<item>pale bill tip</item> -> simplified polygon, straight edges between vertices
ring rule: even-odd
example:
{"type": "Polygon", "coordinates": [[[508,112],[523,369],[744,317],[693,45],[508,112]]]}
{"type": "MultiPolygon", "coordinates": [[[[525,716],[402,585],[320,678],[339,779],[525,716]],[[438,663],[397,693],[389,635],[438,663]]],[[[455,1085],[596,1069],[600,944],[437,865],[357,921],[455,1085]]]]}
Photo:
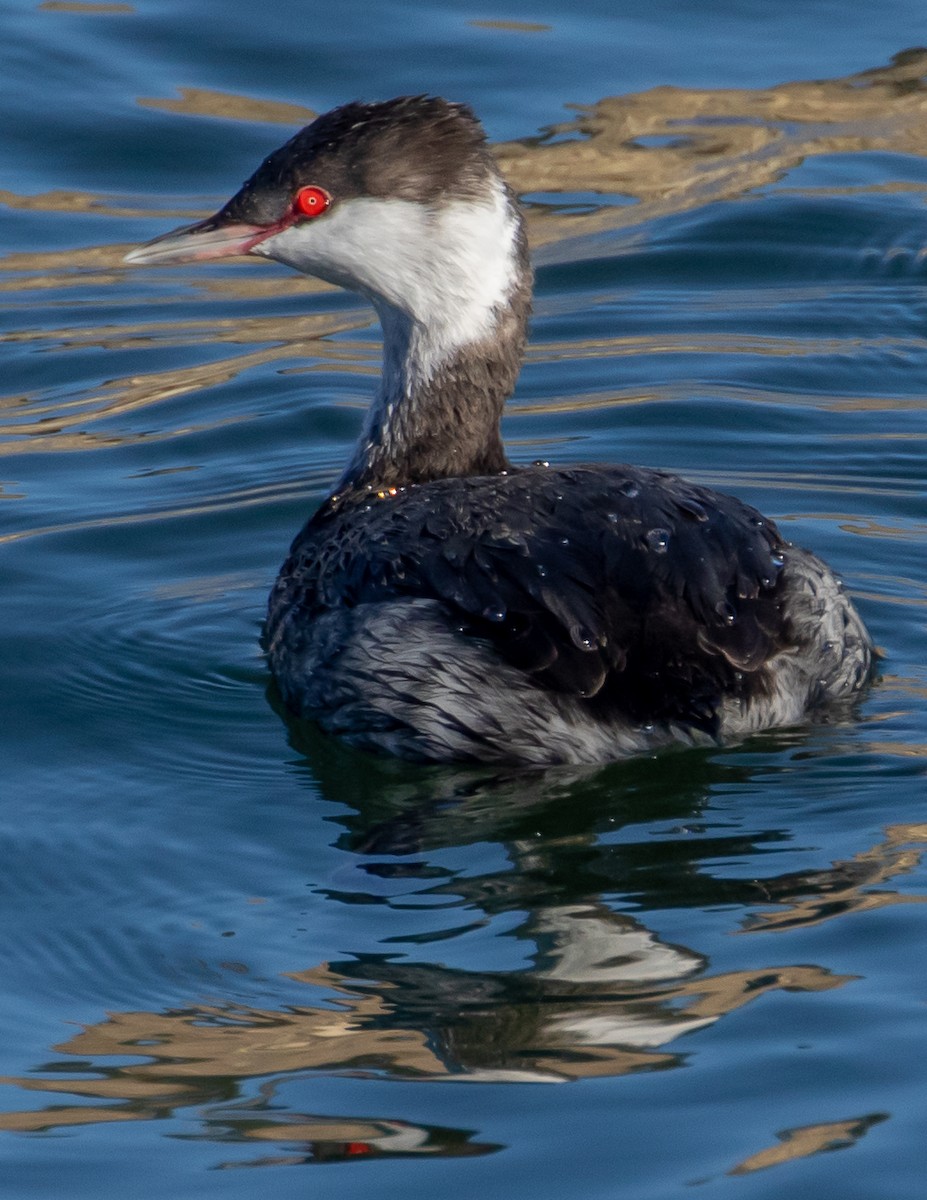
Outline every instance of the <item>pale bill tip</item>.
{"type": "Polygon", "coordinates": [[[200,224],[173,231],[133,249],[125,255],[123,261],[130,265],[171,265],[247,254],[251,248],[268,235],[269,231],[260,227],[239,223],[216,226],[210,223],[204,229],[200,224]]]}
{"type": "Polygon", "coordinates": [[[132,265],[142,265],[157,259],[157,255],[152,256],[149,252],[147,246],[142,245],[134,248],[129,252],[123,256],[123,262],[132,265]]]}

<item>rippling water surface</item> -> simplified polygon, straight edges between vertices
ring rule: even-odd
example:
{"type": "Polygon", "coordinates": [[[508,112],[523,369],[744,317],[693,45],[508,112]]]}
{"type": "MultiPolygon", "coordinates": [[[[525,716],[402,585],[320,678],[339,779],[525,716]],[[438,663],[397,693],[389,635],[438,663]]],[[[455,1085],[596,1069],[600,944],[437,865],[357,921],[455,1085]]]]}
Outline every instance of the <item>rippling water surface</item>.
{"type": "Polygon", "coordinates": [[[925,1025],[927,509],[924,498],[927,356],[927,51],[922,3],[687,3],[514,0],[501,10],[452,2],[227,5],[208,0],[92,4],[11,0],[4,9],[0,440],[1,663],[0,1194],[18,1198],[387,1195],[674,1199],[683,1195],[907,1200],[924,1195],[925,1025]],[[672,754],[581,773],[438,769],[370,759],[287,723],[275,710],[258,641],[266,593],[291,537],[335,477],[357,432],[378,365],[379,331],[363,304],[265,263],[134,271],[121,264],[127,246],[212,209],[297,125],[341,100],[425,89],[474,103],[527,210],[538,275],[530,354],[504,428],[514,458],[661,464],[745,497],[839,567],[884,652],[883,676],[854,721],[760,736],[739,747],[672,754]]]}

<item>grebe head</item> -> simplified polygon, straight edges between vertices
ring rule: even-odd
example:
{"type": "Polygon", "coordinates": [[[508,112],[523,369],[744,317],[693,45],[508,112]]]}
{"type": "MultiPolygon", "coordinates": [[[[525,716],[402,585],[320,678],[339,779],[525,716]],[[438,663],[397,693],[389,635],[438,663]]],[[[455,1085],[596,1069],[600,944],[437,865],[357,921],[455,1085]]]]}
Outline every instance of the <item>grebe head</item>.
{"type": "Polygon", "coordinates": [[[507,469],[498,420],[520,369],[530,305],[531,275],[521,214],[496,165],[479,122],[467,107],[420,95],[373,104],[349,104],[318,118],[268,157],[234,197],[212,217],[159,238],[126,256],[132,264],[164,264],[249,254],[270,258],[368,297],[378,311],[384,335],[383,373],[357,446],[338,488],[359,488],[507,469]]]}
{"type": "Polygon", "coordinates": [[[481,126],[468,107],[421,95],[372,104],[352,103],[323,115],[270,155],[221,211],[206,220],[165,235],[127,255],[127,263],[162,264],[249,254],[270,258],[368,297],[386,319],[392,311],[430,328],[448,327],[456,346],[489,335],[497,313],[527,273],[520,213],[487,147],[481,126]]]}

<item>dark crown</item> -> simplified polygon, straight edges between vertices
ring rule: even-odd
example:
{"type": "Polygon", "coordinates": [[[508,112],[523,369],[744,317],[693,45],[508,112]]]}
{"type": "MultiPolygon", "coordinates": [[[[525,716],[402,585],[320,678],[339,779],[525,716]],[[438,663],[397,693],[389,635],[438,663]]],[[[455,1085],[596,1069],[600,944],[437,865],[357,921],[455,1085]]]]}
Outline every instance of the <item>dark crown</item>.
{"type": "Polygon", "coordinates": [[[229,219],[269,225],[282,217],[298,188],[312,183],[327,190],[336,202],[360,196],[401,199],[433,206],[452,199],[476,200],[484,197],[498,173],[480,124],[467,106],[428,96],[409,96],[376,103],[349,103],[319,117],[266,158],[262,164],[225,207],[223,215],[229,219]]]}

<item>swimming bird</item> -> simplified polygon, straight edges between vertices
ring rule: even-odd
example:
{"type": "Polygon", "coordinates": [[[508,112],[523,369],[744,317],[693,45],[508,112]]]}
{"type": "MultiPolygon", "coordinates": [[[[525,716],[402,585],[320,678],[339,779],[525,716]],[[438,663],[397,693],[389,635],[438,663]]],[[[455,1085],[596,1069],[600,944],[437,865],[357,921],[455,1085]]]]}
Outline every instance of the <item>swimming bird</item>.
{"type": "Polygon", "coordinates": [[[356,446],[336,487],[296,537],[270,596],[265,635],[269,664],[286,706],[355,746],[421,760],[547,764],[609,761],[675,743],[725,742],[761,729],[797,723],[855,696],[871,676],[873,644],[842,584],[821,560],[785,540],[772,522],[741,501],[658,470],[622,465],[514,465],[503,448],[499,420],[523,359],[533,282],[522,215],[470,108],[438,98],[412,95],[378,103],[349,103],[317,118],[268,157],[214,216],[156,239],[127,256],[133,264],[162,264],[246,254],[269,258],[367,297],[379,316],[384,339],[382,375],[356,446]]]}

